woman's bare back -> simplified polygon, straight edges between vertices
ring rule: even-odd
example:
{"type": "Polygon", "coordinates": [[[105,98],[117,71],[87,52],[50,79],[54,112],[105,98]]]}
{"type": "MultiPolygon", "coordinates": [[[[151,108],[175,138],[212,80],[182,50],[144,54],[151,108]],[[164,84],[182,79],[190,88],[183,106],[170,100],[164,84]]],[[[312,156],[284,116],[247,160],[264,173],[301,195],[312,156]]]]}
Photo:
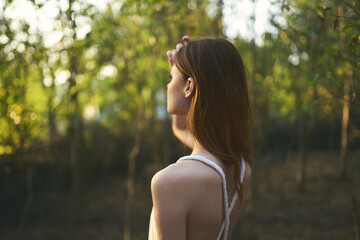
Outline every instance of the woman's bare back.
{"type": "MultiPolygon", "coordinates": [[[[154,176],[152,184],[165,186],[170,188],[175,186],[176,190],[172,193],[167,193],[172,196],[167,200],[171,201],[173,194],[180,194],[181,201],[176,205],[172,206],[187,212],[183,216],[184,226],[179,226],[179,231],[183,231],[185,226],[186,235],[177,239],[194,239],[198,240],[205,239],[216,239],[219,232],[224,221],[224,201],[221,176],[215,169],[194,159],[188,159],[175,163],[160,171],[154,176]]],[[[208,159],[216,164],[224,170],[226,176],[229,204],[235,192],[235,185],[231,184],[233,178],[230,173],[232,172],[231,166],[226,166],[221,162],[209,155],[208,159]]],[[[156,203],[154,203],[154,216],[152,216],[157,223],[153,225],[160,230],[159,239],[166,239],[166,231],[163,236],[162,230],[173,229],[171,234],[175,235],[173,231],[178,227],[170,227],[168,220],[164,226],[161,222],[161,214],[164,210],[156,209],[156,203]]],[[[230,236],[239,217],[245,201],[240,202],[239,197],[230,216],[229,235],[230,236]]],[[[243,182],[243,196],[245,199],[249,186],[251,171],[250,166],[246,163],[246,169],[243,182]]],[[[178,224],[180,219],[173,224],[178,224]]],[[[163,198],[167,196],[158,196],[163,198]]],[[[152,239],[150,235],[148,239],[152,239]]]]}

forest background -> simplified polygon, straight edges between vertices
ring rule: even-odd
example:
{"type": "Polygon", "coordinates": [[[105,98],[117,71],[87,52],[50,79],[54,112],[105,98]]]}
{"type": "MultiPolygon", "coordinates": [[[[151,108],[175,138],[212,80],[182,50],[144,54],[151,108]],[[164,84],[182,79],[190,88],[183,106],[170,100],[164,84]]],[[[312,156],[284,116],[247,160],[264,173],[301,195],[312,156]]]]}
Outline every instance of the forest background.
{"type": "MultiPolygon", "coordinates": [[[[165,53],[179,42],[184,33],[195,39],[201,36],[225,37],[223,22],[223,0],[149,0],[112,0],[103,11],[86,1],[75,0],[57,1],[56,18],[52,28],[59,40],[49,45],[42,32],[23,21],[18,21],[4,13],[14,4],[11,0],[1,0],[0,24],[0,239],[147,239],[148,223],[151,207],[150,181],[154,173],[190,151],[173,137],[171,129],[171,117],[166,112],[166,85],[169,80],[169,68],[165,53]]],[[[239,36],[231,40],[240,52],[248,69],[250,94],[254,117],[253,135],[255,147],[252,186],[244,211],[231,239],[359,239],[360,197],[360,91],[359,64],[360,0],[273,0],[272,4],[280,10],[269,19],[274,30],[264,33],[259,44],[254,39],[244,39],[239,36]]],[[[27,3],[37,11],[46,11],[47,1],[32,0],[27,3]]],[[[261,7],[253,0],[254,10],[247,24],[255,32],[255,9],[261,7]]]]}

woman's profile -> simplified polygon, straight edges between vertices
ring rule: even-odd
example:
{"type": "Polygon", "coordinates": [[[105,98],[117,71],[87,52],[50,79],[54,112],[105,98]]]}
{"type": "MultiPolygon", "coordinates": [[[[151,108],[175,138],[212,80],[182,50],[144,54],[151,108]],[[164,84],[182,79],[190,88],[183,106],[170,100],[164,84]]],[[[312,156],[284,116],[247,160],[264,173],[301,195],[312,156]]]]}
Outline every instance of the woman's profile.
{"type": "Polygon", "coordinates": [[[151,184],[153,207],[150,219],[149,234],[149,239],[182,240],[229,239],[242,210],[250,183],[252,159],[251,122],[251,112],[248,93],[245,67],[239,54],[233,44],[226,40],[219,38],[214,39],[206,38],[191,42],[187,36],[183,38],[186,44],[167,54],[171,68],[171,80],[167,86],[167,110],[172,116],[172,129],[177,138],[193,150],[191,155],[182,157],[175,163],[168,166],[154,175],[151,184]]]}

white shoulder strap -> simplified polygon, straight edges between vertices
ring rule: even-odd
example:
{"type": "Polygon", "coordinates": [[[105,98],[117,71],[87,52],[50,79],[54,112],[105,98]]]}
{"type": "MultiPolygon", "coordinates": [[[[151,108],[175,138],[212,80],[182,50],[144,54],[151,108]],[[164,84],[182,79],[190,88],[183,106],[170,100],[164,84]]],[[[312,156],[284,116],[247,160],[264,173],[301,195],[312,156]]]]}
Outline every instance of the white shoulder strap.
{"type": "Polygon", "coordinates": [[[242,157],[241,161],[241,165],[242,163],[241,168],[240,179],[241,181],[239,182],[243,183],[245,172],[246,168],[245,170],[246,167],[244,159],[242,157]]]}
{"type": "MultiPolygon", "coordinates": [[[[238,198],[238,193],[237,191],[235,192],[230,205],[229,212],[230,213],[231,213],[235,205],[238,198]]],[[[242,163],[240,177],[240,182],[243,183],[245,173],[245,169],[246,167],[244,159],[242,159],[242,163]]]]}
{"type": "MultiPolygon", "coordinates": [[[[229,210],[229,215],[230,215],[235,205],[238,198],[238,193],[237,191],[235,192],[230,205],[229,210]]],[[[245,169],[246,167],[245,162],[242,158],[241,177],[240,175],[241,182],[242,184],[244,177],[245,169]]],[[[225,222],[224,221],[219,232],[219,234],[217,238],[217,239],[221,239],[220,238],[225,226],[225,222]]]]}

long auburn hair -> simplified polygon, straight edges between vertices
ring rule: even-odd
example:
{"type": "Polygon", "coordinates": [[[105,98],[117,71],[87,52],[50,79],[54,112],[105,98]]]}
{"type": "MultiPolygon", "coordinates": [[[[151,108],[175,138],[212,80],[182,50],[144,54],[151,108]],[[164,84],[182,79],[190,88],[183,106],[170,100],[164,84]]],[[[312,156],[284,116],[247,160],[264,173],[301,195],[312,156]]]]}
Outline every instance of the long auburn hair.
{"type": "Polygon", "coordinates": [[[249,100],[246,73],[246,68],[238,52],[231,42],[221,38],[212,39],[206,38],[190,42],[179,51],[175,56],[175,65],[183,74],[186,78],[193,77],[195,84],[195,93],[192,98],[189,111],[187,117],[188,128],[195,138],[204,148],[222,161],[230,163],[234,165],[234,181],[237,190],[242,197],[242,186],[240,182],[241,162],[240,163],[241,156],[252,167],[252,154],[253,148],[251,136],[252,115],[249,100]]]}

